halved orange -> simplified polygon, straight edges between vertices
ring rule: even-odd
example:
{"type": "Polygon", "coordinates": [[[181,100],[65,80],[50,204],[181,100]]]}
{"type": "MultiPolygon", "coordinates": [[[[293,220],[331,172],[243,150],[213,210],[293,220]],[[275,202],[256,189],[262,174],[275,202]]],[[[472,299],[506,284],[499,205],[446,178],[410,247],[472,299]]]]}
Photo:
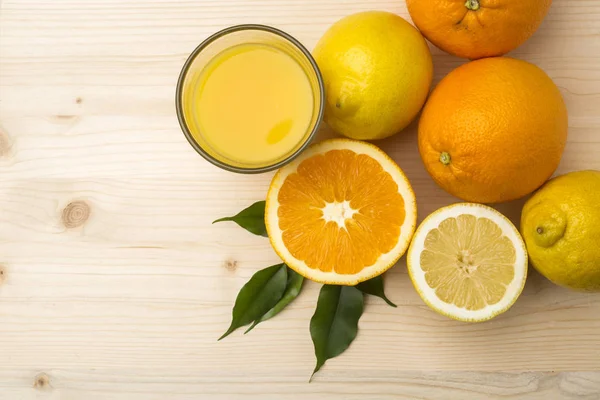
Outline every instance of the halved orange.
{"type": "Polygon", "coordinates": [[[276,252],[287,265],[306,278],[326,284],[353,285],[380,275],[394,265],[407,249],[416,227],[416,199],[411,186],[403,172],[394,161],[376,146],[363,142],[346,139],[333,139],[312,146],[291,163],[279,170],[273,179],[267,195],[265,221],[271,243],[276,252]]]}

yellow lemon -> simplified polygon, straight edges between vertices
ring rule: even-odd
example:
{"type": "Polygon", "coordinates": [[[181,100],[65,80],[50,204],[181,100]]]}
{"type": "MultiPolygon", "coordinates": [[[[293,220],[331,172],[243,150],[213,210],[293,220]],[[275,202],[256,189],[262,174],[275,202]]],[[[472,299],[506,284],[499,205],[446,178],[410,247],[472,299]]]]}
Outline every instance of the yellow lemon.
{"type": "Polygon", "coordinates": [[[523,209],[521,220],[521,231],[526,243],[532,265],[543,275],[554,283],[577,290],[590,291],[600,291],[600,171],[589,171],[572,172],[549,181],[527,201],[523,209]]]}
{"type": "Polygon", "coordinates": [[[470,203],[462,203],[443,207],[427,217],[417,229],[407,255],[408,272],[415,288],[426,304],[439,313],[454,319],[469,322],[478,322],[488,320],[502,313],[512,306],[522,292],[527,277],[527,254],[524,243],[516,227],[504,216],[494,209],[480,204],[470,203]]]}
{"type": "Polygon", "coordinates": [[[399,16],[388,12],[371,11],[351,15],[337,22],[325,33],[314,50],[314,55],[323,76],[326,92],[325,120],[333,130],[348,137],[363,140],[383,139],[401,131],[414,119],[422,107],[428,94],[433,74],[433,66],[431,54],[425,40],[416,28],[399,16]]]}

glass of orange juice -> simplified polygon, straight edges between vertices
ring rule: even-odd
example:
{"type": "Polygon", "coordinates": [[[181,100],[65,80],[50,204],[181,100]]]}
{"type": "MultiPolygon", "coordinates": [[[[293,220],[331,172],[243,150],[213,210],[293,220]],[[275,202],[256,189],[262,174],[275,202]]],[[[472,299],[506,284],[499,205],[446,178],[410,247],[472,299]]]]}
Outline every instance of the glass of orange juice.
{"type": "Polygon", "coordinates": [[[178,118],[183,132],[194,149],[213,164],[230,171],[244,173],[260,173],[279,168],[297,156],[313,139],[322,120],[324,107],[324,90],[321,74],[312,56],[296,39],[278,29],[261,25],[241,25],[231,27],[214,34],[197,47],[185,63],[178,82],[176,102],[178,118]]]}

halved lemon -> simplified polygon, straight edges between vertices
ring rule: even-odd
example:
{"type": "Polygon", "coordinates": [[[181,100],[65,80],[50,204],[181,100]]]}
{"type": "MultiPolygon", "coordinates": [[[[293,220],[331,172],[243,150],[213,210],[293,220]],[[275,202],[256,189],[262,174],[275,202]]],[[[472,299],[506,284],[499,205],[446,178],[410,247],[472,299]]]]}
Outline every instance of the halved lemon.
{"type": "Polygon", "coordinates": [[[415,287],[426,304],[436,311],[451,318],[463,321],[476,322],[488,320],[508,310],[518,298],[526,281],[528,260],[525,245],[516,227],[503,215],[494,209],[480,204],[462,203],[441,208],[426,218],[417,229],[407,255],[408,272],[415,287]]]}
{"type": "Polygon", "coordinates": [[[416,227],[416,202],[413,190],[405,175],[395,162],[376,146],[363,142],[346,139],[332,139],[312,146],[291,163],[279,170],[271,182],[266,203],[265,222],[271,243],[276,252],[287,265],[308,279],[327,284],[354,285],[381,274],[393,266],[406,251],[416,227]]]}

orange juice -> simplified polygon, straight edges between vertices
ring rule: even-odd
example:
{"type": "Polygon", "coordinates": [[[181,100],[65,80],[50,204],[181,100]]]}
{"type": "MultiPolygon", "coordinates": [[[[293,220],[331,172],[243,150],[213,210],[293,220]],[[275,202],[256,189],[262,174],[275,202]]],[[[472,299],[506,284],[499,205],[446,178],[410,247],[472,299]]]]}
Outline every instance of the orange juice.
{"type": "Polygon", "coordinates": [[[185,108],[186,119],[195,121],[195,129],[190,129],[192,136],[207,151],[216,157],[227,160],[230,164],[257,168],[273,164],[288,156],[304,142],[309,134],[314,118],[315,101],[313,93],[313,86],[303,67],[296,59],[281,48],[261,43],[244,43],[225,49],[218,54],[199,72],[195,81],[183,95],[183,102],[187,104],[185,108]]]}

